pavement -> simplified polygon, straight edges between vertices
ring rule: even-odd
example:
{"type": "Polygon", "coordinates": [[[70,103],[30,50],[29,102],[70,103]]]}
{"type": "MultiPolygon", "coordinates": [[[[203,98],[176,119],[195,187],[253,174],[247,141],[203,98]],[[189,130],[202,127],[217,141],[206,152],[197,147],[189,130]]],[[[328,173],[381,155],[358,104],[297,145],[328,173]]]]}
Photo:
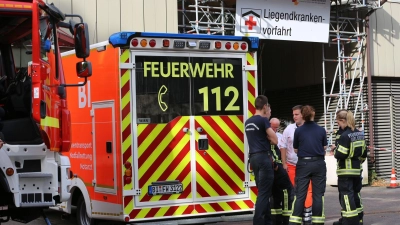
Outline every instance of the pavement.
{"type": "MultiPolygon", "coordinates": [[[[365,214],[364,219],[364,225],[393,225],[400,224],[400,188],[395,189],[391,189],[384,187],[375,187],[365,186],[361,192],[365,214]]],[[[340,217],[340,206],[338,202],[338,195],[337,188],[335,187],[328,186],[325,193],[325,205],[326,225],[330,225],[340,217]]],[[[225,222],[218,222],[208,223],[203,220],[197,220],[197,224],[233,225],[252,225],[252,215],[241,215],[239,216],[225,216],[218,221],[227,221],[225,222]]],[[[61,219],[61,213],[56,211],[48,210],[46,214],[53,225],[77,225],[75,214],[73,214],[67,219],[61,219]]],[[[46,225],[45,221],[41,217],[27,224],[30,225],[46,225]]],[[[99,224],[102,225],[122,225],[120,223],[104,221],[99,224]]],[[[1,225],[21,225],[20,223],[12,221],[1,225]]],[[[169,221],[168,224],[183,224],[184,221],[169,221]]],[[[149,225],[162,224],[160,223],[144,223],[149,225]]],[[[188,223],[195,222],[188,220],[184,220],[188,223]]]]}

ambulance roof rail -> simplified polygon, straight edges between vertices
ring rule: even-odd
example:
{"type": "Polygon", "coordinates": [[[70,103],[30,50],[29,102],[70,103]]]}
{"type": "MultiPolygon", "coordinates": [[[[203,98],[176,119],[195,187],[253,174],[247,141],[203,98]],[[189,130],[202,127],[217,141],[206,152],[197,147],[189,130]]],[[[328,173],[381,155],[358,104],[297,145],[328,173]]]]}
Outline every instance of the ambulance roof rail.
{"type": "Polygon", "coordinates": [[[119,32],[111,35],[109,39],[109,43],[114,47],[129,47],[129,44],[132,38],[136,37],[159,38],[164,38],[187,39],[193,39],[210,40],[233,41],[243,41],[247,42],[249,47],[249,51],[255,51],[258,49],[259,41],[259,37],[253,37],[231,36],[219,36],[215,35],[197,34],[188,34],[166,33],[144,32],[119,32]]]}

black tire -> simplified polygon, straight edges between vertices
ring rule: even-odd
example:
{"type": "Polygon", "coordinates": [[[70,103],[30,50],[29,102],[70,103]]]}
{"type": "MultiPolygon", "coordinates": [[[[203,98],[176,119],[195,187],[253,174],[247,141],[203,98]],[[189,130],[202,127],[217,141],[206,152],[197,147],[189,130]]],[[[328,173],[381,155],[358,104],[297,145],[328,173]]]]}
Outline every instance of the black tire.
{"type": "Polygon", "coordinates": [[[77,219],[77,224],[80,225],[95,225],[95,220],[91,218],[89,218],[86,208],[86,206],[85,201],[83,196],[80,196],[80,197],[77,204],[77,211],[76,215],[77,219]]]}

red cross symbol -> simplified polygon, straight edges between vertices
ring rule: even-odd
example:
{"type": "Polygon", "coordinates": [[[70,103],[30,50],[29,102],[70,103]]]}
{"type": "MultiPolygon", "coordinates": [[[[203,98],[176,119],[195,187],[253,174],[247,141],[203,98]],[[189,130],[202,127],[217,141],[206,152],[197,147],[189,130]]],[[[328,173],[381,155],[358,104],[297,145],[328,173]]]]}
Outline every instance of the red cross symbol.
{"type": "Polygon", "coordinates": [[[253,16],[251,16],[248,18],[250,19],[245,21],[245,25],[249,27],[247,28],[250,30],[252,30],[253,26],[256,26],[257,24],[257,22],[253,20],[253,16]]]}

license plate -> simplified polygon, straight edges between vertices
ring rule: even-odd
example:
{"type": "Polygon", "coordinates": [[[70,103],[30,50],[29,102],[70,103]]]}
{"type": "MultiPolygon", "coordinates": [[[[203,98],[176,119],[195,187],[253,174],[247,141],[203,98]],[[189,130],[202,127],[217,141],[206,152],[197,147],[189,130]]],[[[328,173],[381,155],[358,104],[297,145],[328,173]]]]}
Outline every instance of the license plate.
{"type": "Polygon", "coordinates": [[[165,185],[149,185],[148,188],[148,194],[151,195],[157,195],[174,194],[178,194],[183,192],[183,185],[181,184],[167,184],[165,185]]]}

